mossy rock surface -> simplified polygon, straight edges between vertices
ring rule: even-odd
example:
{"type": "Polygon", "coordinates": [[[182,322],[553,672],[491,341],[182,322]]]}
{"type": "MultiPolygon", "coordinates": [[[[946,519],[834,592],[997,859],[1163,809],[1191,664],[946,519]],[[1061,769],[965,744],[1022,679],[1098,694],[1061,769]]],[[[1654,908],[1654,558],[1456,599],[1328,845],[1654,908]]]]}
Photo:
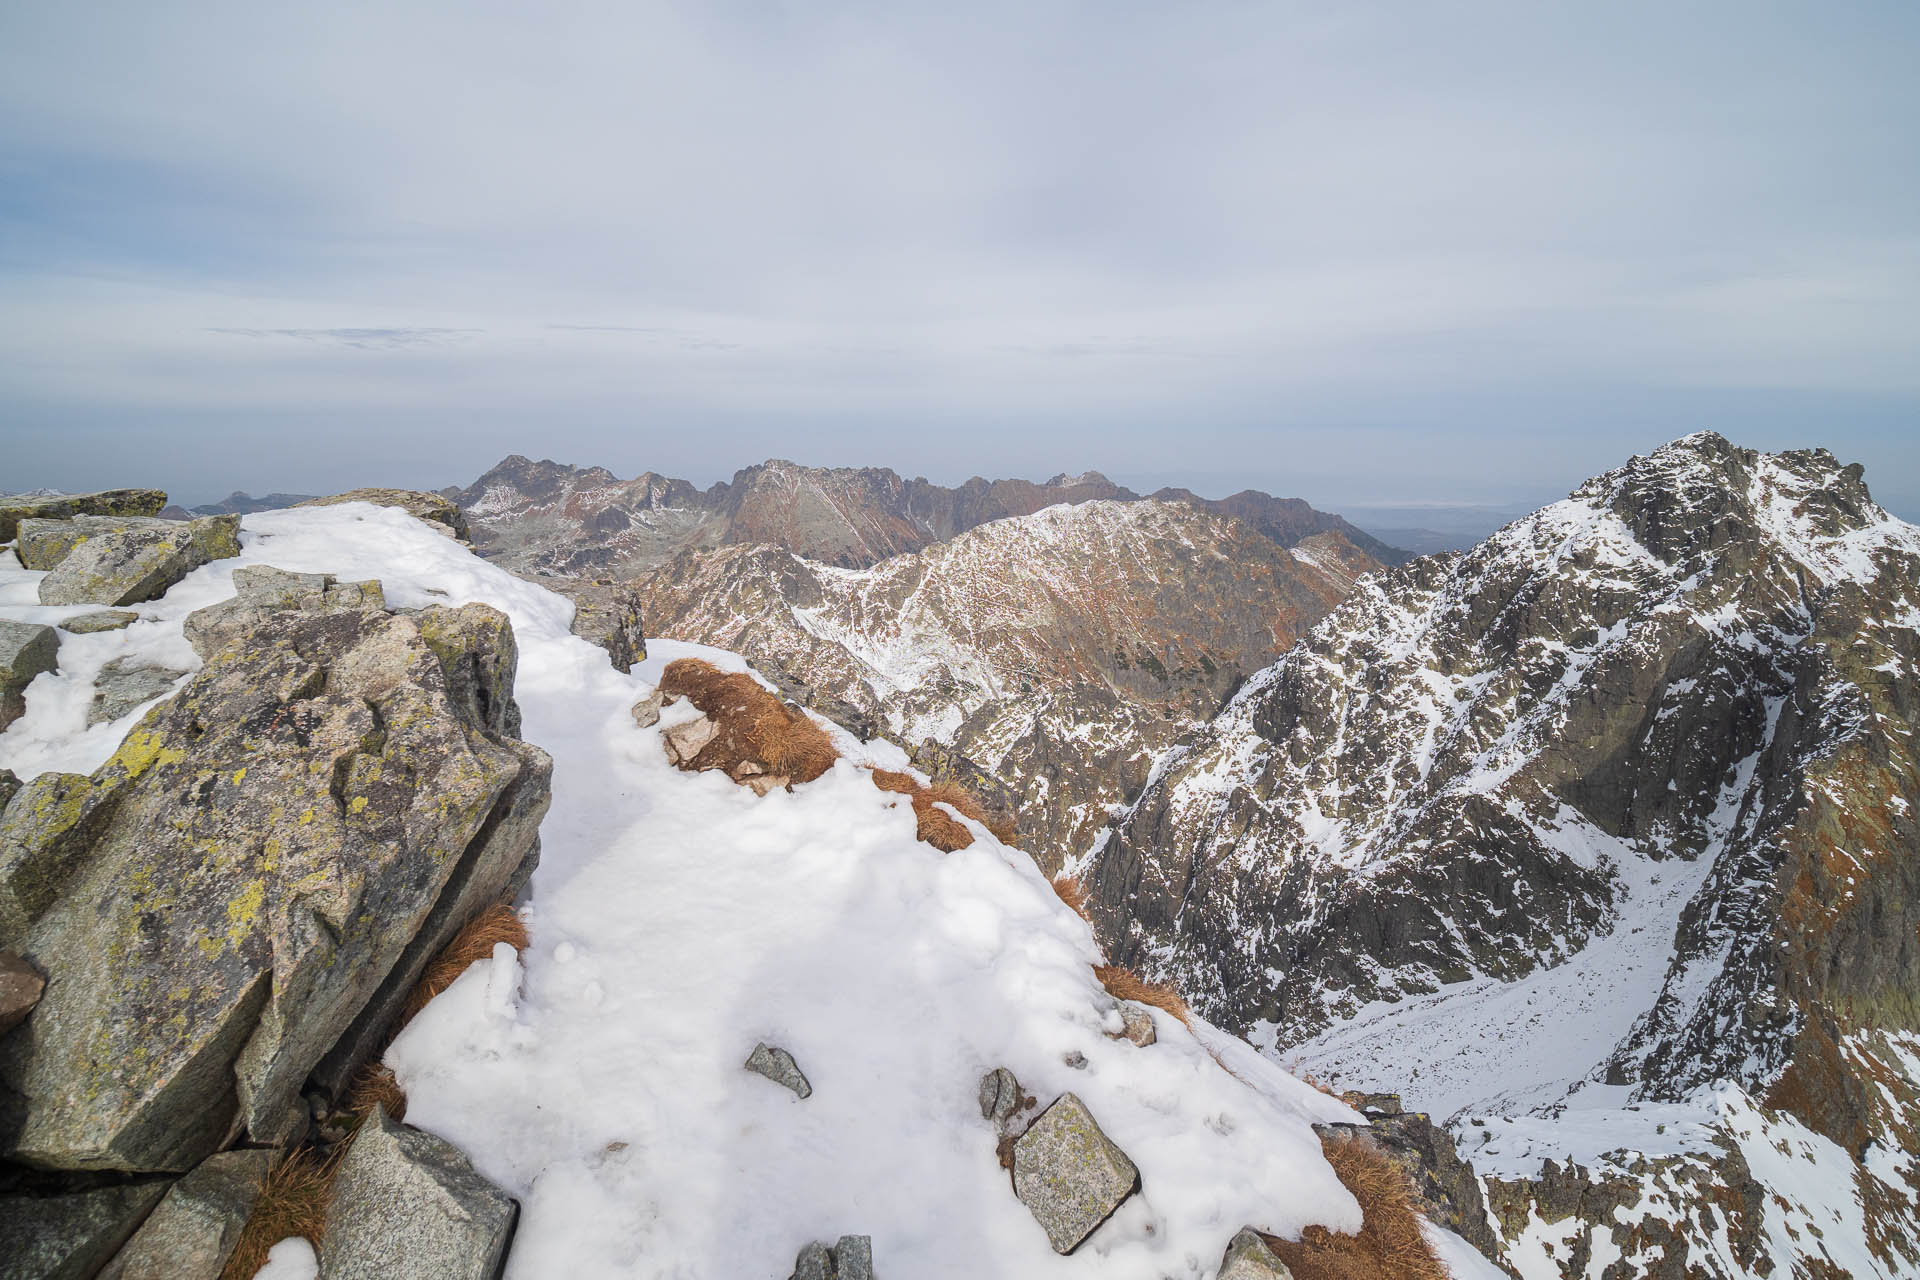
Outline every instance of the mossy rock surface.
{"type": "MultiPolygon", "coordinates": [[[[85,518],[73,521],[73,539],[39,584],[39,601],[46,605],[96,604],[122,606],[155,599],[193,570],[212,561],[239,555],[238,516],[217,516],[185,521],[85,518]]],[[[50,548],[55,542],[48,533],[41,542],[50,548]]]]}
{"type": "Polygon", "coordinates": [[[85,494],[27,498],[0,498],[0,543],[12,541],[22,520],[33,518],[65,519],[80,515],[154,517],[160,514],[167,502],[166,492],[155,489],[130,488],[101,491],[85,494]]]}

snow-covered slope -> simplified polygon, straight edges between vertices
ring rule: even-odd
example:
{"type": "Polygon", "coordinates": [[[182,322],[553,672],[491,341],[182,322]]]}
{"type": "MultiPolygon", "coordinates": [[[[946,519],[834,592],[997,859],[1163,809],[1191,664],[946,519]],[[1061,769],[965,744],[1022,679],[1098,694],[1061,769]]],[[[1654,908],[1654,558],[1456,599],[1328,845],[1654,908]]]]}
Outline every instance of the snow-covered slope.
{"type": "Polygon", "coordinates": [[[1911,1034],[1919,1028],[1920,762],[1920,533],[1874,505],[1856,468],[1815,450],[1763,455],[1703,433],[1597,478],[1462,556],[1434,556],[1365,582],[1300,645],[1252,679],[1220,717],[1163,756],[1147,792],[1090,860],[1097,917],[1123,955],[1177,978],[1213,1016],[1345,1086],[1397,1087],[1413,1103],[1455,1120],[1463,1152],[1511,1176],[1540,1177],[1543,1161],[1628,1152],[1579,1195],[1545,1207],[1550,1176],[1495,1202],[1544,1274],[1636,1275],[1676,1249],[1707,1250],[1713,1227],[1642,1231],[1707,1186],[1762,1188],[1734,1237],[1773,1242],[1708,1274],[1759,1274],[1769,1265],[1893,1275],[1920,1264],[1911,1034]],[[1847,1177],[1838,1191],[1764,1181],[1771,1142],[1817,1144],[1847,1177]],[[1873,1218],[1874,1249],[1820,1241],[1840,1227],[1827,1195],[1873,1218]],[[1607,1250],[1652,1240],[1668,1253],[1627,1258],[1607,1250]],[[1534,1230],[1575,1215],[1558,1246],[1534,1230]],[[1679,1161],[1657,1176],[1640,1167],[1654,1156],[1679,1161]],[[1635,1189],[1593,1189],[1616,1173],[1635,1189]]]}
{"type": "MultiPolygon", "coordinates": [[[[638,729],[628,711],[665,659],[692,652],[738,667],[729,655],[663,642],[632,676],[611,669],[602,651],[569,634],[570,603],[506,573],[398,511],[354,504],[245,517],[242,556],[199,569],[122,632],[65,640],[66,676],[43,676],[27,691],[28,714],[0,738],[0,758],[18,771],[91,767],[109,755],[133,716],[84,732],[79,683],[110,656],[198,662],[179,639],[187,612],[228,595],[240,563],[382,581],[390,607],[487,602],[511,616],[520,654],[516,692],[527,738],[553,754],[553,799],[527,912],[532,948],[476,966],[414,1021],[388,1055],[409,1093],[409,1121],[452,1139],[525,1206],[508,1276],[780,1276],[809,1240],[870,1234],[880,1274],[916,1278],[997,1276],[1208,1277],[1243,1224],[1292,1235],[1311,1222],[1352,1230],[1359,1210],[1323,1158],[1311,1123],[1356,1117],[1223,1034],[1156,1015],[1158,1042],[1143,1049],[1110,1037],[1119,1015],[1088,967],[1101,957],[1087,926],[1060,903],[1027,856],[978,829],[973,847],[947,856],[916,840],[911,812],[871,784],[860,763],[901,764],[893,749],[840,739],[845,758],[817,782],[761,799],[717,774],[687,775],[667,767],[657,727],[638,729]],[[1143,1188],[1072,1257],[1059,1257],[1011,1189],[976,1101],[980,1075],[1001,1065],[1043,1100],[1072,1090],[1140,1168],[1143,1188]],[[814,1086],[806,1102],[741,1067],[761,1039],[790,1048],[814,1086]]],[[[53,619],[33,602],[35,574],[0,574],[0,614],[53,619]]]]}

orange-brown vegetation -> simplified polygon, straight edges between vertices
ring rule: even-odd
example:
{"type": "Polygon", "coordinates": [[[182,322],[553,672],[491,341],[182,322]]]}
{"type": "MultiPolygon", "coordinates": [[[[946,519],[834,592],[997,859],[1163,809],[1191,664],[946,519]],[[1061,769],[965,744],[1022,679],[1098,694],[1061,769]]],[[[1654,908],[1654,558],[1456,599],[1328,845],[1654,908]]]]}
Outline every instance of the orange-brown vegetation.
{"type": "Polygon", "coordinates": [[[1191,1013],[1184,999],[1170,986],[1149,982],[1134,971],[1122,965],[1094,966],[1094,973],[1107,991],[1117,999],[1137,1002],[1161,1009],[1191,1028],[1191,1013]]]}
{"type": "Polygon", "coordinates": [[[1076,877],[1062,873],[1050,882],[1055,893],[1063,903],[1091,926],[1092,922],[1088,909],[1089,891],[1083,882],[1076,877]]]}
{"type": "Polygon", "coordinates": [[[668,697],[685,697],[718,726],[714,738],[682,767],[696,770],[721,769],[737,779],[755,771],[796,782],[810,782],[828,770],[839,756],[826,732],[802,711],[796,710],[745,673],[727,673],[700,659],[680,659],[666,666],[658,688],[668,697]]]}
{"type": "Polygon", "coordinates": [[[333,1155],[323,1156],[311,1148],[302,1148],[285,1157],[270,1173],[222,1273],[221,1280],[249,1280],[263,1267],[273,1244],[297,1235],[320,1247],[333,1174],[345,1144],[339,1145],[333,1155]]]}
{"type": "Polygon", "coordinates": [[[474,963],[491,956],[496,943],[505,942],[519,950],[528,946],[529,937],[525,926],[508,902],[499,902],[484,908],[458,932],[449,944],[430,962],[403,1008],[399,1025],[404,1026],[433,998],[445,990],[474,963]]]}
{"type": "Polygon", "coordinates": [[[947,853],[966,848],[973,844],[973,836],[964,825],[938,806],[947,805],[969,819],[983,825],[1004,843],[1011,844],[1015,835],[1012,822],[992,815],[969,793],[952,782],[926,786],[908,773],[876,768],[871,771],[874,784],[882,790],[907,796],[917,817],[917,838],[947,853]]]}
{"type": "Polygon", "coordinates": [[[1266,1243],[1299,1280],[1446,1280],[1447,1274],[1423,1235],[1411,1185],[1403,1172],[1366,1137],[1322,1137],[1323,1152],[1344,1185],[1355,1196],[1363,1212],[1363,1228],[1356,1234],[1334,1233],[1321,1226],[1308,1226],[1298,1242],[1265,1235],[1266,1243]]]}
{"type": "Polygon", "coordinates": [[[382,1107],[388,1116],[396,1122],[404,1120],[408,1098],[391,1069],[378,1061],[364,1066],[351,1083],[344,1104],[345,1110],[352,1116],[355,1127],[371,1115],[376,1105],[382,1107]]]}

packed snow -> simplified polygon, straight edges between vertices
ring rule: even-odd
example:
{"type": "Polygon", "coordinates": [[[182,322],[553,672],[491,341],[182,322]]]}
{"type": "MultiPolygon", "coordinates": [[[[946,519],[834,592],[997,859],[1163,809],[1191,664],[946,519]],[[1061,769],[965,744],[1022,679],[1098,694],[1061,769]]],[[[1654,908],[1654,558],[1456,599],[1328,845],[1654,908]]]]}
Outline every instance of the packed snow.
{"type": "MultiPolygon", "coordinates": [[[[232,570],[245,563],[382,581],[390,608],[487,602],[511,616],[521,656],[516,690],[527,738],[554,755],[553,801],[525,914],[534,943],[476,965],[412,1022],[387,1055],[409,1095],[408,1121],[451,1140],[524,1205],[508,1276],[779,1276],[809,1241],[870,1234],[879,1271],[920,1280],[968,1276],[1211,1277],[1228,1238],[1246,1224],[1294,1237],[1308,1224],[1357,1229],[1359,1209],[1323,1159],[1311,1123],[1358,1117],[1224,1034],[1155,1014],[1159,1042],[1144,1049],[1110,1036],[1120,1019],[1089,967],[1102,958],[1087,926],[1060,903],[1029,858],[976,827],[973,847],[947,856],[916,840],[910,808],[872,786],[862,764],[904,767],[896,749],[837,739],[846,757],[817,782],[761,799],[716,773],[687,775],[667,765],[659,735],[686,707],[641,730],[628,713],[669,659],[694,653],[740,669],[733,655],[662,641],[630,676],[569,630],[571,603],[478,559],[465,547],[396,510],[355,504],[245,516],[242,556],[198,569],[122,632],[61,637],[61,670],[29,688],[26,716],[0,737],[0,767],[87,770],[105,761],[138,713],[85,730],[87,684],[103,662],[122,655],[197,669],[180,629],[188,612],[230,595],[232,570]],[[1071,1090],[1142,1171],[1142,1188],[1071,1257],[1059,1257],[1012,1189],[976,1100],[980,1076],[1004,1065],[1044,1104],[1071,1090]],[[742,1066],[760,1040],[789,1049],[814,1085],[805,1102],[742,1066]]],[[[38,573],[0,571],[0,616],[47,621],[79,610],[42,610],[33,600],[38,573]]],[[[288,1245],[263,1275],[292,1277],[311,1261],[288,1245]]]]}

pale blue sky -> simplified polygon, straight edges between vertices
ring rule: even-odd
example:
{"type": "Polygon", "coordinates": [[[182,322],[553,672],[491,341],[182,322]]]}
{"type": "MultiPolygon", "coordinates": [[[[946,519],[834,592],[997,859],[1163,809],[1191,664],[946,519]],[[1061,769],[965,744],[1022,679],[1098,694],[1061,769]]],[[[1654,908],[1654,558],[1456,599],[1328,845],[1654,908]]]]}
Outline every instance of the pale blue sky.
{"type": "Polygon", "coordinates": [[[87,3],[17,0],[0,8],[0,489],[156,482],[191,502],[230,491],[466,482],[506,451],[712,480],[770,455],[957,479],[1099,468],[1135,486],[1260,487],[1336,507],[1373,502],[1533,503],[1673,436],[1706,426],[1762,448],[1822,444],[1867,465],[1875,493],[1909,518],[1920,513],[1920,6],[1909,3],[1051,4],[87,3]]]}

